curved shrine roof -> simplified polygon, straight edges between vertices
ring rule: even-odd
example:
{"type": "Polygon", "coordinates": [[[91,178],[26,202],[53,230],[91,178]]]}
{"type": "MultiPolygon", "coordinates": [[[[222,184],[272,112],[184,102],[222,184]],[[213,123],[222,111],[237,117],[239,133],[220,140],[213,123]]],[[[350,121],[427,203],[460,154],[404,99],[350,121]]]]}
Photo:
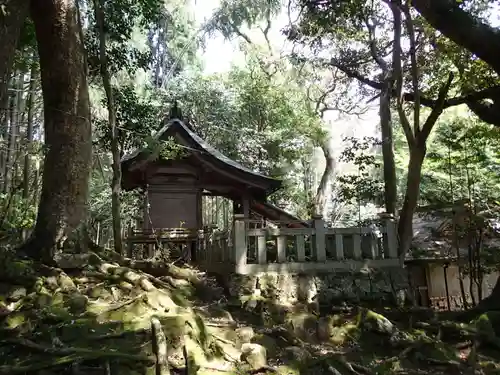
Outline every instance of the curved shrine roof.
{"type": "MultiPolygon", "coordinates": [[[[203,158],[210,158],[228,168],[231,169],[244,177],[255,181],[256,179],[261,184],[266,186],[265,191],[269,194],[281,188],[282,182],[278,180],[254,171],[229,158],[210,145],[189,128],[184,122],[178,119],[170,119],[153,137],[159,140],[172,136],[177,135],[183,137],[194,151],[201,151],[197,156],[203,158]]],[[[122,167],[125,172],[135,163],[133,162],[139,159],[148,162],[148,152],[143,149],[137,149],[135,151],[123,156],[121,160],[122,167]]]]}

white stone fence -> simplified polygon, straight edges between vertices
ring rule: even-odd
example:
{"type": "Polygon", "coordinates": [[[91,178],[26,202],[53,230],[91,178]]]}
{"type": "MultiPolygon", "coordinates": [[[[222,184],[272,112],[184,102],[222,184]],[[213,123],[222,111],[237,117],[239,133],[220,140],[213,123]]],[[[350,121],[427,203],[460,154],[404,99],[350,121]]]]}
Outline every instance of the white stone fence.
{"type": "Polygon", "coordinates": [[[243,215],[234,215],[234,222],[232,250],[228,260],[233,266],[236,273],[248,275],[273,272],[282,273],[311,273],[347,270],[355,271],[365,268],[392,267],[400,265],[397,248],[396,223],[390,219],[385,219],[385,225],[376,228],[371,227],[329,228],[321,218],[313,219],[314,225],[310,228],[274,228],[268,227],[253,229],[250,220],[245,219],[243,215]]]}

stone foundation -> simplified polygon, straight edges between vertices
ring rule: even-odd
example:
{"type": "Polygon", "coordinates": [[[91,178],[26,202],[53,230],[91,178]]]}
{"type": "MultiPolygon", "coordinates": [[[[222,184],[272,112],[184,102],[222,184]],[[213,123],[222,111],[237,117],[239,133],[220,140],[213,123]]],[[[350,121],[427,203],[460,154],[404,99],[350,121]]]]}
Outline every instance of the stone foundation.
{"type": "Polygon", "coordinates": [[[299,302],[310,303],[314,302],[323,305],[333,305],[337,303],[348,302],[354,303],[362,301],[394,301],[396,297],[398,303],[404,302],[406,292],[408,288],[408,279],[406,271],[399,267],[390,267],[356,272],[333,272],[321,274],[309,275],[283,274],[272,273],[250,276],[233,274],[228,277],[227,284],[232,297],[255,295],[274,300],[277,304],[291,304],[299,302]]]}

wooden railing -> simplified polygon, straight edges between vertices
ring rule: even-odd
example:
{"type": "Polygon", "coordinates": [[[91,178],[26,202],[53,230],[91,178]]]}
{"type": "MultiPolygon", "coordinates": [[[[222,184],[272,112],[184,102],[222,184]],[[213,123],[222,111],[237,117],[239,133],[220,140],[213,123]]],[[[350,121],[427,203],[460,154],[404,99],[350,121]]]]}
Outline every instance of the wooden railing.
{"type": "Polygon", "coordinates": [[[216,228],[211,229],[213,230],[205,231],[200,238],[196,261],[200,265],[204,265],[207,269],[211,266],[217,267],[218,264],[222,264],[229,265],[234,264],[234,259],[232,249],[231,232],[227,230],[220,230],[216,228]]]}
{"type": "Polygon", "coordinates": [[[354,270],[366,267],[375,267],[398,266],[400,261],[397,252],[396,232],[395,223],[389,220],[380,228],[363,227],[347,228],[327,228],[324,221],[319,218],[314,218],[314,227],[297,229],[287,228],[269,228],[251,229],[251,221],[245,219],[241,216],[235,214],[234,229],[234,255],[236,272],[242,274],[252,274],[270,272],[288,272],[292,273],[325,272],[336,270],[354,270]]]}
{"type": "Polygon", "coordinates": [[[128,251],[128,256],[136,258],[149,258],[158,255],[158,251],[165,254],[167,248],[169,253],[173,250],[172,246],[176,247],[175,256],[186,257],[189,261],[191,257],[192,246],[197,244],[202,235],[202,231],[190,228],[170,228],[148,229],[139,229],[129,228],[127,237],[128,251]]]}
{"type": "Polygon", "coordinates": [[[217,268],[223,265],[234,265],[234,259],[231,245],[232,245],[231,231],[227,230],[220,230],[215,227],[206,227],[201,230],[190,228],[164,228],[152,230],[153,229],[136,229],[130,228],[127,235],[128,251],[130,257],[139,258],[150,258],[161,253],[164,255],[168,252],[170,257],[182,257],[186,260],[202,266],[207,269],[217,268]]]}

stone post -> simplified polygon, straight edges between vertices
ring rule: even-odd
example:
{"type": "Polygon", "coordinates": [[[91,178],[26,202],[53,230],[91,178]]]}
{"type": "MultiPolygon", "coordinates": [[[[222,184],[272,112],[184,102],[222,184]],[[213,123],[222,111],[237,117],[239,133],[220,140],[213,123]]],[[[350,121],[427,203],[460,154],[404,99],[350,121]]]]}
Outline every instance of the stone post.
{"type": "Polygon", "coordinates": [[[325,223],[320,215],[313,216],[315,232],[316,259],[317,262],[322,262],[326,261],[326,240],[325,242],[326,232],[325,223]]]}
{"type": "Polygon", "coordinates": [[[247,262],[247,238],[245,217],[244,214],[234,214],[234,234],[233,251],[235,263],[236,273],[238,273],[246,266],[247,262]]]}
{"type": "Polygon", "coordinates": [[[385,220],[387,239],[387,251],[384,255],[384,258],[398,258],[398,245],[397,226],[396,221],[393,215],[389,214],[384,214],[379,216],[385,220]]]}

